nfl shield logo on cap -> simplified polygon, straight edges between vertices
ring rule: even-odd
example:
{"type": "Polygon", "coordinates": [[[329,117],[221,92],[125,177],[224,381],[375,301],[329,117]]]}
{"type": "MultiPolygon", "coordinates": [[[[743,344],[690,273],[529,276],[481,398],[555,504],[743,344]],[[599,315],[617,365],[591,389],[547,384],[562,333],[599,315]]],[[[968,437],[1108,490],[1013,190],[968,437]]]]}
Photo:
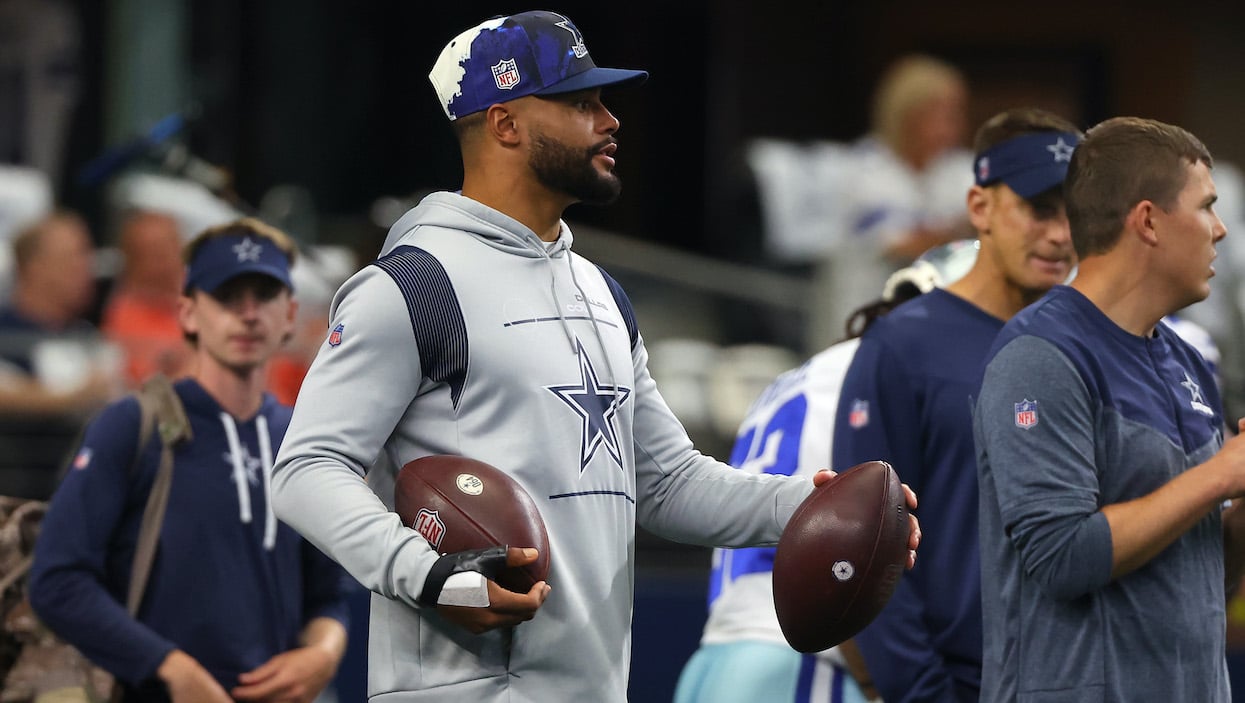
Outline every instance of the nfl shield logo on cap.
{"type": "Polygon", "coordinates": [[[496,85],[499,89],[505,90],[509,90],[515,87],[520,81],[520,77],[516,62],[512,59],[502,61],[491,67],[496,85]]]}
{"type": "Polygon", "coordinates": [[[1038,424],[1038,401],[1025,399],[1021,402],[1014,405],[1015,411],[1015,425],[1020,428],[1026,430],[1030,429],[1038,424]]]}

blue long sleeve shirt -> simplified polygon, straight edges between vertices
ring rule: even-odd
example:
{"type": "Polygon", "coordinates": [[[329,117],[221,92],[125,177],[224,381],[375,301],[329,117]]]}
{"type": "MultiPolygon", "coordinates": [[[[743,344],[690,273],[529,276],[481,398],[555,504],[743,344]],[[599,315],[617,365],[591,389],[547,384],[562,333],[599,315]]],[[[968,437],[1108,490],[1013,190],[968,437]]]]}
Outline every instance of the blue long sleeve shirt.
{"type": "Polygon", "coordinates": [[[923,539],[915,568],[905,573],[885,610],[855,638],[881,696],[889,703],[977,701],[980,683],[982,650],[976,480],[970,396],[976,388],[982,362],[1003,322],[953,294],[937,289],[898,307],[868,329],[849,369],[840,396],[833,441],[833,466],[840,470],[868,460],[887,460],[918,495],[923,539]]]}
{"type": "Polygon", "coordinates": [[[1182,472],[1209,459],[1223,444],[1223,417],[1213,372],[1200,355],[1163,323],[1152,336],[1138,337],[1118,327],[1076,289],[1060,286],[1008,323],[992,349],[974,414],[978,450],[985,651],[982,699],[1000,702],[1120,703],[1139,701],[1226,703],[1230,698],[1225,659],[1225,610],[1222,517],[1216,508],[1146,564],[1118,578],[1112,578],[1112,535],[1102,508],[1148,495],[1182,472]]]}
{"type": "Polygon", "coordinates": [[[36,548],[30,583],[31,603],[39,617],[59,635],[129,687],[128,701],[168,700],[162,685],[154,678],[157,667],[172,649],[181,649],[201,663],[227,690],[239,684],[237,676],[298,645],[298,635],[308,621],[323,615],[347,623],[345,572],[286,525],[277,522],[271,549],[265,547],[266,504],[259,416],[263,416],[273,453],[279,445],[289,421],[291,411],[267,395],[256,418],[226,421],[218,403],[196,382],[187,378],[174,385],[190,420],[194,439],[175,448],[171,491],[152,570],[137,618],[129,616],[124,604],[143,511],[158,465],[162,445],[155,433],[147,446],[136,448],[140,414],[137,402],[131,397],[109,406],[88,426],[75,459],[51,503],[36,548]],[[244,475],[246,499],[242,499],[236,480],[244,475]],[[237,442],[230,442],[228,424],[232,422],[237,442]],[[136,451],[143,453],[131,476],[136,451]]]}

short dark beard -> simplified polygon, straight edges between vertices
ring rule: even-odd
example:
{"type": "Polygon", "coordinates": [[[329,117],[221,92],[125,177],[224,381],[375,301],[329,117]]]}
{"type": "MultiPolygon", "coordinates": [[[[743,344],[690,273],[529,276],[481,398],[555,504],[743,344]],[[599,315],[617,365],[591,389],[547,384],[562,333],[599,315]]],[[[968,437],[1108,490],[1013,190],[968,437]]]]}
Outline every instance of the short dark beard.
{"type": "Polygon", "coordinates": [[[529,160],[529,164],[540,183],[551,189],[568,195],[580,202],[601,205],[610,204],[618,198],[621,192],[621,180],[611,172],[603,175],[594,168],[592,159],[601,148],[614,140],[609,139],[581,151],[539,133],[533,133],[533,149],[529,160]]]}

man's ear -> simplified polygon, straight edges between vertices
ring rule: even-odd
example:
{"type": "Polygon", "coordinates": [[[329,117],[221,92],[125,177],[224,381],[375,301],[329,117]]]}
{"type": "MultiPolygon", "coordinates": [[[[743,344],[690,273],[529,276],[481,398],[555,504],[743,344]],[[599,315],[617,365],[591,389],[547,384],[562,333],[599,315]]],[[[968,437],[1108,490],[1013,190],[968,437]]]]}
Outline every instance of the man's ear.
{"type": "Polygon", "coordinates": [[[995,193],[978,185],[972,185],[969,190],[966,197],[966,203],[967,213],[971,224],[978,233],[987,233],[989,229],[989,218],[994,205],[995,193]]]}
{"type": "Polygon", "coordinates": [[[297,320],[297,316],[299,308],[299,301],[291,295],[286,317],[286,322],[290,330],[294,329],[297,320]]]}
{"type": "Polygon", "coordinates": [[[281,347],[285,345],[298,335],[297,322],[298,324],[297,316],[299,308],[299,301],[291,294],[287,292],[288,300],[288,304],[285,318],[283,322],[284,329],[281,338],[281,347]]]}
{"type": "Polygon", "coordinates": [[[1141,241],[1150,246],[1156,246],[1158,242],[1157,224],[1156,220],[1162,216],[1163,212],[1151,200],[1142,200],[1133,206],[1125,218],[1125,232],[1138,237],[1141,241]]]}
{"type": "Polygon", "coordinates": [[[179,323],[184,333],[195,334],[199,332],[194,313],[195,311],[196,302],[193,291],[192,293],[180,295],[178,305],[178,317],[179,323]]]}
{"type": "Polygon", "coordinates": [[[517,112],[513,109],[511,103],[500,103],[489,106],[484,117],[484,128],[491,138],[503,145],[512,147],[519,145],[520,137],[517,112]]]}

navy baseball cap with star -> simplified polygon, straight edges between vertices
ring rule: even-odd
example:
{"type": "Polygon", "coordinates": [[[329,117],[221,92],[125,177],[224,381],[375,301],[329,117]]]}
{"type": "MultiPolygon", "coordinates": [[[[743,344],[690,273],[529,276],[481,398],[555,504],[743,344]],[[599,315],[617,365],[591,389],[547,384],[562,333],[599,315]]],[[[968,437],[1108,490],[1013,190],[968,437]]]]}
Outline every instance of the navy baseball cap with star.
{"type": "Polygon", "coordinates": [[[582,35],[569,18],[553,12],[531,11],[513,15],[495,17],[461,33],[444,47],[429,76],[447,116],[452,120],[484,110],[492,105],[531,95],[553,95],[594,88],[642,82],[648,77],[647,71],[598,67],[589,54],[582,35]]]}
{"type": "Polygon", "coordinates": [[[999,143],[977,155],[974,161],[976,184],[983,187],[1002,182],[1023,198],[1029,199],[1062,184],[1065,180],[1073,151],[1081,139],[1077,133],[1052,131],[1026,134],[999,143]]]}
{"type": "Polygon", "coordinates": [[[271,240],[248,233],[238,233],[219,236],[204,240],[195,251],[187,267],[186,291],[197,290],[212,293],[229,280],[245,274],[261,274],[276,279],[292,291],[293,286],[290,274],[290,261],[287,255],[271,240]]]}

